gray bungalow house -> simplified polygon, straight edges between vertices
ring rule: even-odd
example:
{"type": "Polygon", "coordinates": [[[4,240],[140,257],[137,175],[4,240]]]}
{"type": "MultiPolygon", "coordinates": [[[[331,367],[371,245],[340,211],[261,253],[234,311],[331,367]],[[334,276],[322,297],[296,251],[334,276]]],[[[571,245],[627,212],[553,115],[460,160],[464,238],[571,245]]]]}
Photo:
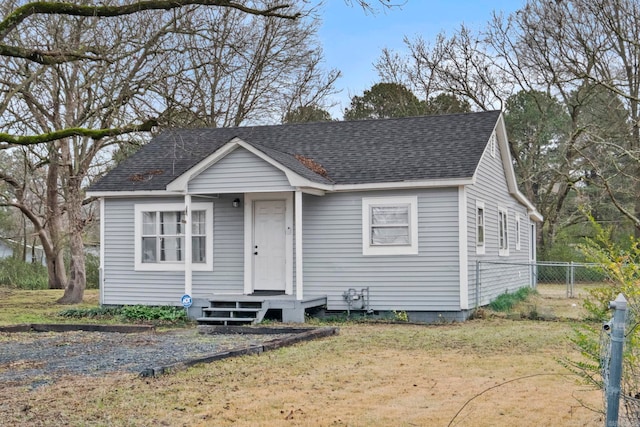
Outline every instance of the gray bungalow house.
{"type": "Polygon", "coordinates": [[[281,314],[283,321],[303,322],[306,308],[324,305],[329,310],[405,311],[414,322],[437,319],[464,320],[477,304],[485,304],[502,292],[531,284],[527,273],[504,279],[501,285],[476,296],[475,272],[476,260],[528,263],[535,260],[535,226],[542,218],[531,203],[518,191],[501,111],[391,119],[211,129],[166,130],[88,189],[90,195],[101,199],[101,303],[105,305],[145,304],[152,305],[189,305],[190,317],[227,324],[258,321],[268,309],[281,314]]]}

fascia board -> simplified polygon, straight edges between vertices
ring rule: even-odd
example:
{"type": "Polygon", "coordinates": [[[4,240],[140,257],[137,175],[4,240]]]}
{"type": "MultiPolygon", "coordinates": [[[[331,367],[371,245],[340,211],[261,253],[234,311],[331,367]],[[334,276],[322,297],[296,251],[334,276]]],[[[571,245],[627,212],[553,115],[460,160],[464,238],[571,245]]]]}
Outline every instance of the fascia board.
{"type": "Polygon", "coordinates": [[[423,180],[392,182],[376,183],[358,184],[339,184],[333,185],[333,191],[339,192],[356,191],[386,190],[395,189],[431,188],[457,187],[460,186],[471,185],[475,183],[475,178],[453,178],[455,179],[431,180],[423,180]]]}
{"type": "Polygon", "coordinates": [[[505,153],[501,157],[506,176],[507,184],[510,193],[519,201],[528,208],[530,218],[541,223],[543,218],[531,201],[528,200],[519,190],[511,156],[503,115],[500,114],[495,130],[500,149],[500,153],[505,153]]]}
{"type": "Polygon", "coordinates": [[[171,192],[164,190],[133,190],[129,191],[90,191],[86,192],[86,197],[94,197],[98,198],[103,197],[143,197],[162,196],[166,196],[170,195],[173,196],[183,194],[182,192],[171,192]]]}

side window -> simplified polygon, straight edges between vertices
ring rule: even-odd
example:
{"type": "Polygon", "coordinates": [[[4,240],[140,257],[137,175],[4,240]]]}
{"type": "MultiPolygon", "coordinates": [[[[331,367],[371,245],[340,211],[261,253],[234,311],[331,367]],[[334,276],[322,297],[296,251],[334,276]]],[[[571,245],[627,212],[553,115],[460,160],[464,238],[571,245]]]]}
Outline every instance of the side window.
{"type": "Polygon", "coordinates": [[[362,203],[363,237],[363,255],[387,255],[418,254],[417,217],[417,197],[389,197],[387,198],[363,198],[362,203]]]}
{"type": "Polygon", "coordinates": [[[515,249],[517,250],[521,250],[521,221],[520,214],[516,212],[515,217],[515,249]]]}
{"type": "Polygon", "coordinates": [[[484,202],[480,201],[476,201],[476,254],[485,254],[485,211],[484,202]]]}
{"type": "Polygon", "coordinates": [[[498,230],[499,256],[509,256],[509,247],[508,224],[508,209],[499,206],[498,211],[498,230]]]}

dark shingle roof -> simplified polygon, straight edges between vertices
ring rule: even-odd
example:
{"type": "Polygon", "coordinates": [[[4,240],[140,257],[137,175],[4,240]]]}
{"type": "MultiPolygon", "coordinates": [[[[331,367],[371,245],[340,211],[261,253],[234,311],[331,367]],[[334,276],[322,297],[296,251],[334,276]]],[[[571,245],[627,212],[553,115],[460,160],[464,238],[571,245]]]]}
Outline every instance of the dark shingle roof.
{"type": "Polygon", "coordinates": [[[475,113],[413,117],[393,119],[311,123],[265,126],[168,130],[159,135],[130,158],[124,161],[91,187],[89,191],[161,190],[187,170],[234,138],[238,137],[281,164],[316,183],[358,184],[437,179],[470,178],[474,173],[500,114],[499,110],[475,113]],[[326,170],[326,175],[317,172],[321,169],[326,170]],[[305,166],[301,160],[308,160],[305,166]]]}

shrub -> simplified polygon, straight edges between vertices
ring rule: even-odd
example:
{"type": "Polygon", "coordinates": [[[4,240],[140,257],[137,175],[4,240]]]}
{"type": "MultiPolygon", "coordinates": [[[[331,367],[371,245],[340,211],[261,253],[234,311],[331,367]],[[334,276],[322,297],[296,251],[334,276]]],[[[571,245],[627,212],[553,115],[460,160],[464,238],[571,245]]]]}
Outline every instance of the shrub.
{"type": "Polygon", "coordinates": [[[169,306],[154,306],[132,305],[134,306],[110,307],[98,307],[82,309],[68,309],[58,313],[59,316],[73,318],[112,318],[120,321],[129,322],[148,322],[164,324],[173,324],[187,322],[188,318],[185,310],[181,307],[169,306]]]}
{"type": "Polygon", "coordinates": [[[48,289],[48,277],[46,267],[38,263],[27,263],[18,258],[12,257],[0,259],[0,284],[8,287],[22,289],[48,289]]]}
{"type": "Polygon", "coordinates": [[[525,300],[529,295],[536,291],[528,287],[523,287],[512,293],[505,292],[492,301],[489,306],[492,310],[500,312],[506,312],[512,309],[516,305],[520,302],[525,300]]]}
{"type": "MultiPolygon", "coordinates": [[[[609,302],[615,300],[618,294],[622,293],[628,301],[627,310],[628,319],[637,319],[640,299],[640,241],[629,235],[628,243],[615,243],[612,237],[613,229],[605,229],[591,219],[596,231],[595,237],[587,239],[578,247],[589,261],[600,265],[599,269],[608,280],[605,285],[591,290],[584,304],[589,320],[601,322],[611,317],[612,313],[609,309],[609,302]]],[[[601,376],[602,362],[601,355],[607,353],[609,342],[602,338],[602,327],[593,328],[593,324],[584,324],[576,329],[572,340],[589,362],[565,360],[560,361],[575,373],[594,385],[604,390],[605,385],[601,376]]],[[[636,326],[625,331],[626,335],[622,377],[621,396],[634,396],[640,389],[640,374],[636,371],[640,357],[640,333],[636,326]]],[[[622,405],[633,420],[640,416],[640,408],[637,404],[631,405],[628,400],[622,405]]]]}
{"type": "Polygon", "coordinates": [[[99,273],[100,261],[99,256],[88,253],[85,256],[85,263],[86,285],[86,289],[98,289],[99,287],[100,271],[99,273]]]}

